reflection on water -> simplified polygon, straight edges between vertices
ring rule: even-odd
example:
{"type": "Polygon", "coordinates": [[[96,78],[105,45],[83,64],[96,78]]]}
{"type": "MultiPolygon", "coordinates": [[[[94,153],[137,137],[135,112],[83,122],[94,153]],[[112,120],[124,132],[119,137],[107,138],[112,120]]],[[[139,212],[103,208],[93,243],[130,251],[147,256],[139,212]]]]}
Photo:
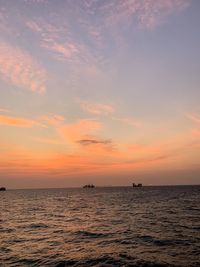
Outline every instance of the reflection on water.
{"type": "Polygon", "coordinates": [[[107,188],[83,189],[57,189],[35,190],[12,190],[0,193],[0,266],[132,266],[200,266],[200,205],[200,187],[196,186],[177,187],[107,188]]]}

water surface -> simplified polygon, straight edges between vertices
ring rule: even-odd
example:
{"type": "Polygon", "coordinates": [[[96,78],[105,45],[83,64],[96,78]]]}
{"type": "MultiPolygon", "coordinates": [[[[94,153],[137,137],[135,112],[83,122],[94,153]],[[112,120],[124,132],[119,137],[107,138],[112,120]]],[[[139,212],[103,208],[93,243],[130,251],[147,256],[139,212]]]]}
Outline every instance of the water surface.
{"type": "Polygon", "coordinates": [[[29,190],[9,190],[5,192],[0,192],[0,266],[96,266],[137,266],[144,267],[155,266],[159,267],[174,266],[188,267],[193,266],[200,266],[200,186],[172,186],[170,187],[151,187],[133,188],[129,187],[82,189],[51,189],[29,190]]]}

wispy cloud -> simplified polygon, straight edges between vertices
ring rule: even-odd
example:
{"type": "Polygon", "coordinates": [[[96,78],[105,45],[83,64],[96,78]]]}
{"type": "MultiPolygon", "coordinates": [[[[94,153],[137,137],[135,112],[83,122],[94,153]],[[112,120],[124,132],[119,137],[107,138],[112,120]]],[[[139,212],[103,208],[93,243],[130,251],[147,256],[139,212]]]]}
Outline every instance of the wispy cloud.
{"type": "Polygon", "coordinates": [[[108,1],[104,3],[101,8],[105,12],[106,16],[106,22],[108,26],[111,25],[111,27],[122,24],[127,23],[131,25],[134,18],[137,21],[138,25],[147,28],[153,28],[161,24],[165,20],[167,16],[174,12],[179,11],[185,8],[190,4],[191,0],[118,0],[116,1],[108,2],[108,1]]]}
{"type": "Polygon", "coordinates": [[[141,127],[142,126],[142,122],[138,120],[128,117],[112,117],[113,120],[120,122],[124,124],[125,124],[136,127],[137,128],[141,127]]]}
{"type": "Polygon", "coordinates": [[[67,143],[65,142],[64,141],[57,138],[51,138],[39,137],[37,138],[32,139],[36,142],[49,144],[52,145],[64,145],[67,143]]]}
{"type": "Polygon", "coordinates": [[[62,59],[69,60],[76,56],[79,52],[80,48],[77,42],[78,41],[73,40],[69,31],[65,23],[63,26],[61,22],[59,25],[50,23],[42,20],[38,21],[31,20],[33,21],[28,21],[26,24],[28,28],[29,28],[34,32],[38,34],[40,38],[40,46],[50,51],[54,52],[58,59],[62,59]]]}
{"type": "Polygon", "coordinates": [[[114,116],[116,112],[116,110],[112,104],[94,103],[86,101],[81,101],[83,100],[79,101],[81,109],[89,113],[96,115],[111,115],[109,116],[111,120],[117,121],[123,124],[125,124],[136,127],[138,128],[142,126],[142,122],[138,120],[133,118],[127,117],[114,116]]]}
{"type": "Polygon", "coordinates": [[[105,157],[105,152],[113,153],[114,151],[116,154],[116,147],[110,139],[101,139],[93,137],[94,138],[88,139],[83,139],[76,141],[79,145],[80,144],[84,149],[85,154],[87,152],[97,156],[104,155],[105,157]]]}
{"type": "MultiPolygon", "coordinates": [[[[59,24],[56,19],[50,22],[48,20],[37,19],[39,20],[31,20],[27,23],[27,27],[35,33],[37,37],[36,39],[39,40],[39,46],[45,50],[54,59],[59,61],[63,61],[67,66],[68,70],[68,82],[72,86],[76,86],[80,81],[80,79],[85,79],[82,77],[98,77],[101,73],[100,63],[100,59],[97,55],[98,53],[86,42],[77,37],[74,33],[74,29],[72,29],[67,17],[63,18],[59,18],[59,24]]],[[[77,27],[79,33],[86,34],[81,28],[81,24],[78,24],[77,27]]],[[[77,4],[72,11],[72,12],[80,7],[77,4]]],[[[68,9],[70,7],[65,7],[68,9]]]]}
{"type": "Polygon", "coordinates": [[[200,115],[191,113],[187,113],[189,114],[186,114],[186,117],[194,122],[198,124],[200,124],[200,115]]]}
{"type": "Polygon", "coordinates": [[[0,112],[5,113],[9,113],[11,111],[9,109],[5,108],[0,108],[0,112]]]}
{"type": "MultiPolygon", "coordinates": [[[[173,169],[179,167],[186,168],[195,162],[190,161],[190,154],[195,147],[196,151],[199,151],[199,136],[193,136],[193,133],[184,133],[183,135],[179,135],[163,142],[158,142],[154,144],[141,145],[139,144],[134,145],[128,149],[120,152],[120,151],[113,149],[113,145],[112,141],[98,138],[76,139],[82,142],[83,149],[72,153],[60,153],[42,151],[39,155],[37,151],[28,150],[26,151],[19,147],[14,149],[12,146],[6,146],[7,149],[5,153],[0,154],[0,159],[1,163],[0,168],[1,173],[5,172],[8,175],[14,176],[19,174],[24,177],[28,175],[35,177],[41,177],[41,173],[49,177],[70,177],[78,175],[93,174],[103,174],[104,176],[109,173],[113,175],[118,173],[129,174],[136,170],[153,170],[173,169]]],[[[54,142],[55,140],[46,140],[53,144],[59,144],[54,142]]]]}
{"type": "Polygon", "coordinates": [[[17,127],[31,127],[36,124],[36,122],[32,120],[16,117],[6,116],[0,115],[0,125],[19,126],[17,127]]]}
{"type": "Polygon", "coordinates": [[[55,52],[59,55],[61,56],[60,59],[64,58],[66,59],[70,59],[76,53],[78,53],[78,49],[76,48],[75,44],[62,43],[58,43],[52,40],[50,41],[46,42],[42,44],[42,47],[46,48],[51,51],[55,52]]]}
{"type": "Polygon", "coordinates": [[[196,137],[200,137],[200,129],[193,129],[192,132],[192,136],[196,137]]]}
{"type": "Polygon", "coordinates": [[[101,144],[105,144],[105,145],[113,143],[110,141],[112,140],[104,140],[90,139],[81,139],[83,140],[79,140],[76,142],[84,146],[92,145],[101,144]]]}
{"type": "Polygon", "coordinates": [[[86,101],[80,101],[81,108],[85,111],[90,113],[93,114],[99,115],[102,114],[109,114],[114,112],[115,110],[113,106],[114,105],[108,104],[94,103],[90,103],[86,101]]]}
{"type": "Polygon", "coordinates": [[[58,126],[64,123],[65,119],[63,116],[56,114],[47,114],[49,115],[44,115],[38,118],[40,119],[38,119],[42,124],[46,125],[45,124],[47,125],[58,126]]]}
{"type": "MultiPolygon", "coordinates": [[[[73,86],[86,76],[89,77],[96,77],[103,72],[105,66],[109,66],[112,54],[118,52],[120,44],[127,44],[123,29],[129,29],[137,27],[146,28],[150,29],[154,28],[164,21],[169,15],[185,8],[189,5],[190,0],[127,0],[101,1],[91,0],[89,1],[65,1],[61,6],[65,12],[55,13],[44,18],[38,17],[31,18],[25,22],[27,27],[35,34],[37,43],[39,39],[39,46],[47,51],[54,59],[63,61],[68,64],[68,80],[73,86]],[[73,23],[70,18],[73,16],[77,18],[73,23]],[[85,38],[80,38],[81,34],[85,38]]],[[[48,4],[51,6],[51,2],[48,4]]]]}
{"type": "Polygon", "coordinates": [[[3,79],[12,82],[16,86],[24,88],[28,90],[41,93],[45,92],[46,88],[45,87],[45,83],[47,78],[47,74],[44,68],[39,65],[28,53],[23,51],[20,49],[3,42],[0,42],[0,73],[3,79]]]}

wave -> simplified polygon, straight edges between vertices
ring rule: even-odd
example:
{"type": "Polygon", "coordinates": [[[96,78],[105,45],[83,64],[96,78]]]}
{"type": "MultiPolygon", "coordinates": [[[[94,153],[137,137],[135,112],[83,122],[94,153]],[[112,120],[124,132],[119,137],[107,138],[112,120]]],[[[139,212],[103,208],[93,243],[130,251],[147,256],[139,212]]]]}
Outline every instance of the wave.
{"type": "Polygon", "coordinates": [[[81,230],[79,231],[74,232],[75,235],[84,237],[93,238],[100,238],[107,237],[111,234],[103,233],[96,232],[82,231],[81,230]]]}
{"type": "Polygon", "coordinates": [[[33,223],[28,226],[28,227],[32,229],[42,228],[46,228],[50,227],[46,224],[42,223],[33,223]]]}
{"type": "Polygon", "coordinates": [[[86,258],[78,260],[70,259],[60,259],[56,261],[45,259],[44,260],[40,259],[32,259],[28,258],[16,260],[12,260],[16,267],[21,266],[28,266],[41,267],[45,266],[54,267],[66,267],[70,266],[75,267],[81,267],[85,266],[90,267],[100,267],[104,266],[111,267],[118,267],[122,266],[131,267],[180,267],[180,266],[168,264],[169,263],[163,263],[155,261],[148,261],[136,258],[126,254],[121,254],[117,256],[115,256],[103,255],[103,256],[95,258],[86,258]]]}
{"type": "Polygon", "coordinates": [[[94,258],[86,258],[78,260],[70,259],[60,259],[56,261],[48,261],[48,259],[44,260],[44,261],[40,259],[36,260],[37,259],[21,259],[17,261],[15,261],[16,266],[23,266],[25,265],[43,267],[41,266],[60,267],[65,267],[69,266],[76,267],[81,267],[85,266],[90,267],[94,266],[99,267],[103,266],[116,267],[124,266],[129,267],[178,267],[180,266],[154,261],[148,261],[140,259],[138,259],[127,254],[120,254],[116,256],[104,255],[100,257],[94,258]]]}

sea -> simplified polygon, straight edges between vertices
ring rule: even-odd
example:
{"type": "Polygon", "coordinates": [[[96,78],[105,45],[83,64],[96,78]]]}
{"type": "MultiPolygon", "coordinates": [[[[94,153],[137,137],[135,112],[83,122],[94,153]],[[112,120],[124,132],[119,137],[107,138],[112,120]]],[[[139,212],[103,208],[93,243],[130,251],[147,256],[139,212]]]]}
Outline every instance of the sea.
{"type": "Polygon", "coordinates": [[[66,266],[100,266],[109,267],[113,266],[164,267],[176,266],[185,267],[200,267],[200,186],[144,186],[140,188],[125,187],[61,189],[50,189],[8,190],[0,193],[0,266],[40,266],[44,267],[51,266],[59,267],[66,266]]]}

